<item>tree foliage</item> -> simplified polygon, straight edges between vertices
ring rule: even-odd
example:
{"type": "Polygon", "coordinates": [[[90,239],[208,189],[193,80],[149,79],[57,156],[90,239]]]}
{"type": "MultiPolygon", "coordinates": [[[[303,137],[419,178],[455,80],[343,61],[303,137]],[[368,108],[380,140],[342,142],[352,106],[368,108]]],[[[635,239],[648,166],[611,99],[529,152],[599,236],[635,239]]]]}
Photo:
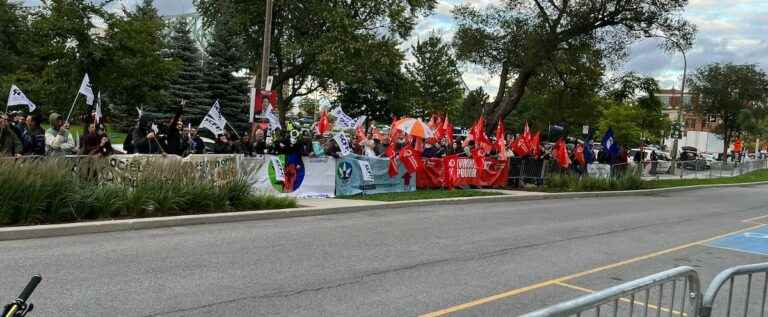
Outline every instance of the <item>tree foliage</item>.
{"type": "Polygon", "coordinates": [[[166,24],[159,15],[151,0],[145,0],[131,10],[123,8],[123,14],[111,16],[107,21],[108,26],[104,39],[105,64],[109,66],[102,69],[96,74],[104,95],[104,103],[109,105],[105,110],[105,114],[111,117],[113,122],[118,129],[127,130],[132,127],[137,114],[134,108],[141,106],[154,111],[167,111],[165,107],[173,102],[167,91],[169,84],[180,64],[176,61],[167,59],[160,55],[167,47],[162,37],[166,24]]]}
{"type": "MultiPolygon", "coordinates": [[[[291,105],[292,99],[310,94],[319,89],[330,89],[332,84],[342,84],[352,82],[359,71],[365,72],[366,63],[374,61],[380,47],[396,38],[406,38],[413,29],[417,18],[430,12],[436,6],[436,0],[389,0],[373,1],[305,0],[301,1],[275,1],[273,9],[272,49],[270,56],[270,75],[274,76],[274,86],[280,93],[280,112],[282,118],[291,105]]],[[[251,69],[258,69],[263,40],[265,1],[197,0],[198,9],[209,25],[225,15],[232,21],[237,33],[244,38],[247,57],[251,69]]],[[[375,87],[367,83],[364,90],[375,87]]]]}
{"type": "Polygon", "coordinates": [[[222,112],[229,123],[240,131],[248,130],[248,113],[247,84],[246,79],[232,75],[244,68],[244,62],[240,53],[242,45],[240,38],[232,32],[231,27],[226,19],[220,19],[214,27],[213,40],[207,47],[207,58],[205,64],[205,71],[202,81],[207,101],[219,100],[222,112]]]}
{"type": "Polygon", "coordinates": [[[567,68],[559,67],[545,69],[546,65],[569,66],[561,61],[594,59],[612,65],[623,59],[630,44],[641,38],[662,34],[690,46],[694,32],[693,26],[683,19],[681,14],[688,0],[587,0],[578,2],[566,0],[512,0],[500,5],[481,10],[468,5],[458,7],[453,10],[459,26],[454,40],[460,60],[476,63],[500,75],[499,91],[496,96],[490,116],[489,125],[500,117],[507,117],[520,103],[531,81],[536,75],[546,72],[560,73],[567,68]]]}
{"type": "Polygon", "coordinates": [[[425,41],[419,41],[411,47],[415,61],[405,65],[406,73],[414,86],[413,96],[414,100],[414,107],[410,111],[412,116],[419,117],[426,117],[432,114],[442,114],[455,115],[459,110],[464,91],[461,75],[457,62],[449,45],[445,43],[439,35],[433,33],[425,41]]]}
{"type": "Polygon", "coordinates": [[[744,132],[752,131],[760,133],[758,124],[763,116],[766,109],[766,103],[768,99],[768,75],[754,65],[737,65],[729,63],[713,63],[697,69],[691,80],[692,91],[700,98],[700,108],[695,110],[706,117],[715,116],[718,120],[716,132],[722,136],[725,142],[723,151],[725,155],[735,135],[744,132]]]}
{"type": "Polygon", "coordinates": [[[202,54],[192,38],[190,26],[188,22],[182,19],[173,25],[170,41],[170,47],[166,57],[175,60],[180,64],[180,68],[178,72],[172,80],[168,91],[171,96],[174,107],[185,101],[184,112],[187,119],[193,122],[200,122],[210,109],[214,101],[207,98],[203,81],[203,67],[202,54]]]}

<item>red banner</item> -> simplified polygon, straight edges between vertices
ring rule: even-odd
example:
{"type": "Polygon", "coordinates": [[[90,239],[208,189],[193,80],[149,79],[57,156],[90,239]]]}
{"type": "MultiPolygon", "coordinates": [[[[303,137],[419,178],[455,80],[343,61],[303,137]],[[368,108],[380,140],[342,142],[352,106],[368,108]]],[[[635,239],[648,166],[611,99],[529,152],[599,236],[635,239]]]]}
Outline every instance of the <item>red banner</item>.
{"type": "Polygon", "coordinates": [[[423,167],[417,175],[417,189],[440,188],[465,187],[471,186],[500,188],[506,186],[508,181],[509,166],[507,161],[501,161],[490,158],[485,158],[484,162],[485,168],[481,170],[476,169],[474,160],[470,158],[445,157],[447,158],[442,158],[422,159],[423,167]],[[452,174],[454,177],[445,177],[452,174]]]}

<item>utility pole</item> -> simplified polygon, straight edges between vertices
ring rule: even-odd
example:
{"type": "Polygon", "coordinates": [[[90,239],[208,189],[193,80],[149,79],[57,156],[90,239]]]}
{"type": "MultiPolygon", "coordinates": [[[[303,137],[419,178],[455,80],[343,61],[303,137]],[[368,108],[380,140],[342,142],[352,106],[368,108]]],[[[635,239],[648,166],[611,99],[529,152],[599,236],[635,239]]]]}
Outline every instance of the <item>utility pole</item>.
{"type": "Polygon", "coordinates": [[[271,46],[271,42],[273,6],[273,0],[266,0],[266,8],[265,21],[263,41],[263,45],[261,65],[261,75],[259,87],[261,90],[266,88],[267,79],[269,75],[269,59],[271,46]]]}
{"type": "Polygon", "coordinates": [[[676,170],[677,166],[679,147],[679,140],[678,136],[682,139],[683,123],[683,114],[684,116],[683,108],[685,105],[684,101],[687,75],[687,58],[685,49],[681,43],[667,36],[661,35],[652,35],[651,37],[663,38],[671,42],[678,48],[682,55],[684,63],[684,68],[682,81],[682,85],[680,93],[680,104],[678,107],[678,114],[676,124],[679,130],[679,135],[675,135],[674,142],[671,154],[672,158],[672,162],[670,171],[673,175],[676,170]]]}
{"type": "MultiPolygon", "coordinates": [[[[272,8],[273,0],[266,0],[266,4],[265,21],[263,39],[263,46],[261,62],[260,79],[257,86],[255,75],[252,81],[252,98],[256,98],[259,94],[259,91],[266,89],[267,79],[269,75],[269,59],[271,47],[272,19],[272,8]]],[[[256,120],[254,120],[255,112],[254,114],[255,101],[252,102],[250,114],[251,128],[252,135],[256,129],[256,120]]]]}

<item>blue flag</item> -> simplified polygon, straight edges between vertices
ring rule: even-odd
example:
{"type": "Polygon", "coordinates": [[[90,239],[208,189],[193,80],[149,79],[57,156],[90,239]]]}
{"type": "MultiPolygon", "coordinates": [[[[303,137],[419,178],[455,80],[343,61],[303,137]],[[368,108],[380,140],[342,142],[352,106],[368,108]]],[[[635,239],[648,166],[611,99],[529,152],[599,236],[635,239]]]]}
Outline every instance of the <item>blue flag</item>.
{"type": "Polygon", "coordinates": [[[590,133],[586,138],[584,142],[584,157],[587,164],[590,164],[594,162],[594,154],[592,148],[592,134],[590,133]]]}
{"type": "Polygon", "coordinates": [[[610,158],[616,158],[619,154],[619,145],[615,142],[614,133],[611,127],[605,134],[602,140],[602,145],[604,149],[608,153],[610,158]]]}

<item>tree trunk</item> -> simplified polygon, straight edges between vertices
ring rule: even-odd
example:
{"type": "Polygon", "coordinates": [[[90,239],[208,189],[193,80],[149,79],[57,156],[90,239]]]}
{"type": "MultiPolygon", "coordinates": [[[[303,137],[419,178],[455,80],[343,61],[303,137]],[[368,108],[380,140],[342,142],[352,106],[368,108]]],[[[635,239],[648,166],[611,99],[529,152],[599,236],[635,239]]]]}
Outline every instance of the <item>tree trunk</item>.
{"type": "Polygon", "coordinates": [[[524,95],[528,83],[535,73],[534,68],[526,68],[519,73],[508,93],[505,93],[502,99],[491,111],[486,122],[486,131],[493,131],[499,119],[504,119],[514,110],[524,95]]]}
{"type": "Polygon", "coordinates": [[[509,79],[509,69],[506,63],[502,63],[502,69],[500,75],[500,82],[496,98],[493,101],[491,109],[495,109],[498,108],[502,101],[505,96],[507,83],[509,79]]]}

